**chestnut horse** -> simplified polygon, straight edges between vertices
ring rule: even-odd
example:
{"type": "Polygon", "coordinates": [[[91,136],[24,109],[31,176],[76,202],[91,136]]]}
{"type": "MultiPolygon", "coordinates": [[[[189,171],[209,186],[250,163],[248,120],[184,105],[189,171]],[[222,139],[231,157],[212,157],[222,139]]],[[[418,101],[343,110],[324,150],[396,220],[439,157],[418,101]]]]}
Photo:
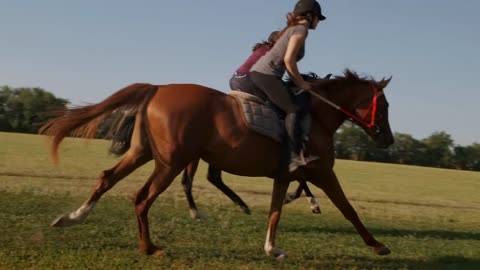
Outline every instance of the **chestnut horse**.
{"type": "Polygon", "coordinates": [[[386,148],[394,142],[388,119],[388,104],[383,90],[391,80],[376,81],[372,79],[360,77],[355,73],[348,70],[342,75],[329,80],[310,80],[314,87],[310,92],[313,96],[311,113],[312,121],[307,148],[311,154],[321,158],[290,174],[285,170],[278,170],[284,166],[282,145],[249,129],[243,119],[241,109],[234,98],[224,93],[201,85],[187,84],[154,85],[148,84],[134,84],[120,90],[98,104],[70,109],[62,115],[49,121],[41,128],[40,133],[52,136],[51,157],[58,162],[58,147],[62,140],[68,135],[89,138],[94,138],[98,126],[106,117],[115,111],[128,109],[136,113],[135,125],[129,150],[115,166],[102,172],[95,189],[80,208],[55,220],[53,226],[67,226],[83,222],[102,195],[130,173],[153,158],[155,166],[154,171],[134,197],[135,211],[139,228],[139,250],[145,254],[160,255],[164,250],[151,242],[148,218],[148,211],[155,200],[190,163],[200,158],[219,170],[243,176],[263,176],[274,178],[267,235],[264,247],[266,254],[280,259],[285,257],[287,253],[275,246],[275,236],[289,182],[293,180],[307,181],[322,189],[346,218],[351,222],[367,245],[380,255],[388,254],[391,250],[374,238],[363,224],[346,197],[333,170],[334,162],[334,150],[333,135],[345,120],[352,119],[358,123],[379,147],[386,148]]]}
{"type": "MultiPolygon", "coordinates": [[[[135,122],[135,114],[129,111],[124,111],[112,117],[108,131],[101,137],[113,140],[109,152],[117,156],[120,156],[126,153],[130,147],[130,142],[133,135],[133,131],[135,122]]],[[[186,196],[192,218],[198,220],[203,220],[204,216],[197,208],[192,192],[193,181],[200,159],[198,159],[188,164],[183,173],[181,182],[186,196]]],[[[221,191],[245,213],[250,215],[251,211],[247,204],[232,190],[225,184],[222,178],[221,170],[215,168],[208,166],[207,180],[218,189],[221,191]]],[[[287,204],[299,198],[304,191],[307,197],[312,213],[321,214],[321,209],[316,199],[311,191],[305,181],[300,181],[298,186],[294,193],[287,193],[284,204],[287,204]]],[[[301,74],[306,79],[319,78],[316,74],[311,73],[307,75],[301,74]]],[[[291,89],[295,87],[294,82],[290,80],[286,82],[291,89]]],[[[324,79],[329,79],[332,74],[328,74],[324,79]]]]}

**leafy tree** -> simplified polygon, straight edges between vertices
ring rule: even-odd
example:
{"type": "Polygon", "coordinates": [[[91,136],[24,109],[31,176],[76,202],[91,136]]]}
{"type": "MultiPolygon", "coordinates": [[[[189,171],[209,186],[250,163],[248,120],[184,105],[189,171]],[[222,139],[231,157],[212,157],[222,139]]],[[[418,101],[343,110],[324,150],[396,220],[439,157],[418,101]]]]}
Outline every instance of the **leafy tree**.
{"type": "Polygon", "coordinates": [[[427,147],[426,157],[427,161],[427,166],[430,166],[446,168],[452,167],[453,149],[453,141],[450,135],[442,131],[443,132],[435,132],[427,138],[422,141],[427,147]]]}
{"type": "Polygon", "coordinates": [[[10,130],[10,126],[8,122],[7,113],[8,108],[7,110],[6,104],[9,97],[13,91],[10,87],[6,86],[2,86],[1,88],[0,86],[0,131],[8,131],[10,130]]]}
{"type": "Polygon", "coordinates": [[[425,156],[427,151],[427,147],[424,143],[417,140],[408,134],[400,133],[394,133],[395,143],[388,148],[389,156],[389,161],[401,164],[418,165],[426,165],[425,156]]]}
{"type": "Polygon", "coordinates": [[[454,147],[454,151],[453,162],[455,168],[459,169],[480,171],[480,144],[476,143],[469,146],[458,146],[454,147]]]}
{"type": "Polygon", "coordinates": [[[369,138],[362,129],[358,127],[351,123],[345,123],[339,130],[335,135],[335,142],[336,156],[339,158],[358,160],[365,160],[369,142],[369,138]]]}
{"type": "Polygon", "coordinates": [[[48,112],[50,109],[57,108],[64,108],[68,102],[67,100],[55,97],[52,93],[46,91],[40,88],[13,88],[6,86],[0,88],[0,131],[10,131],[30,133],[36,133],[40,125],[51,117],[48,112]]]}

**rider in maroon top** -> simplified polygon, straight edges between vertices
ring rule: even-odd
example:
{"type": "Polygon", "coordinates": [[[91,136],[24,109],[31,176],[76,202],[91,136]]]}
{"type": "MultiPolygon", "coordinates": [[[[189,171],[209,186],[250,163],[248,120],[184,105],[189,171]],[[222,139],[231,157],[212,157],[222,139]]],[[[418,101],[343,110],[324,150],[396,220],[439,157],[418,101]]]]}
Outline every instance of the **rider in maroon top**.
{"type": "Polygon", "coordinates": [[[263,56],[272,48],[276,41],[277,37],[278,31],[273,31],[266,42],[258,43],[252,48],[253,53],[249,56],[245,62],[238,68],[230,80],[230,86],[231,90],[238,90],[252,94],[255,94],[255,88],[250,80],[249,75],[250,68],[263,56]]]}

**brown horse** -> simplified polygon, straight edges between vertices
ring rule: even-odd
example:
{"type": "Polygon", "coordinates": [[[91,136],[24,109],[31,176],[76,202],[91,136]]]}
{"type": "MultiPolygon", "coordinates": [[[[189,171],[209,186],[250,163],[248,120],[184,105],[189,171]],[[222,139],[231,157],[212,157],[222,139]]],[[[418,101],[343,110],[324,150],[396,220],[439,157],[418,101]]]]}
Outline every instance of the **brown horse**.
{"type": "MultiPolygon", "coordinates": [[[[126,153],[130,147],[130,142],[133,135],[133,131],[135,122],[135,114],[128,111],[124,111],[114,115],[110,123],[110,127],[107,133],[102,137],[113,140],[109,151],[113,155],[120,156],[126,153]]],[[[192,192],[193,181],[200,159],[198,159],[188,164],[183,173],[181,182],[189,205],[190,214],[193,219],[199,220],[203,220],[204,216],[197,208],[192,192]]],[[[245,213],[250,215],[251,211],[247,204],[232,190],[225,184],[222,178],[221,170],[219,170],[210,165],[208,171],[206,178],[211,184],[221,191],[245,213]]],[[[305,181],[300,181],[298,186],[294,193],[286,193],[285,205],[300,197],[303,191],[307,197],[312,213],[319,214],[321,213],[320,207],[316,199],[311,191],[305,181]]],[[[307,75],[303,75],[305,79],[311,79],[312,76],[318,76],[312,73],[307,75]]],[[[287,81],[288,87],[296,87],[292,81],[287,81]]],[[[330,74],[322,79],[330,79],[330,74]]]]}
{"type": "Polygon", "coordinates": [[[137,192],[134,201],[139,230],[139,248],[143,253],[157,255],[163,253],[163,249],[151,243],[148,219],[148,211],[155,199],[164,191],[189,163],[200,158],[216,168],[234,174],[246,176],[265,176],[274,178],[268,230],[264,248],[267,255],[283,258],[287,254],[275,246],[275,236],[288,185],[294,179],[310,182],[322,189],[342,213],[354,226],[366,244],[374,249],[377,254],[382,255],[390,253],[389,249],[370,234],[347,199],[333,170],[334,162],[334,152],[333,135],[343,122],[350,118],[358,122],[379,147],[385,148],[394,142],[388,119],[388,104],[383,91],[390,80],[375,81],[371,79],[363,78],[348,70],[343,75],[330,80],[312,80],[313,87],[312,122],[307,151],[321,158],[291,174],[279,170],[283,162],[281,145],[266,137],[249,130],[243,120],[239,105],[234,98],[224,93],[204,86],[189,84],[175,84],[158,86],[147,84],[133,84],[117,92],[98,104],[72,109],[45,124],[39,132],[53,136],[51,151],[52,158],[57,162],[59,144],[68,135],[92,138],[102,120],[116,110],[128,109],[137,112],[134,130],[129,150],[118,164],[102,173],[97,186],[89,198],[78,210],[58,218],[52,225],[65,226],[82,222],[103,194],[119,181],[153,157],[155,164],[154,171],[142,188],[137,192]]]}

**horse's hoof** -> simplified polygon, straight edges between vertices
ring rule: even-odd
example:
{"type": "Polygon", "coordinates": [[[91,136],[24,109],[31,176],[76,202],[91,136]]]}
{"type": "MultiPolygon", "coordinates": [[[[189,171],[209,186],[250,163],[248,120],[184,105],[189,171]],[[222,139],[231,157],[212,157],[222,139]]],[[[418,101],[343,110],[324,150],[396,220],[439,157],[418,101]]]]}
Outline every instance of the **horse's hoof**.
{"type": "Polygon", "coordinates": [[[68,214],[66,215],[61,215],[51,222],[50,226],[53,227],[65,227],[75,225],[81,223],[82,223],[82,221],[73,219],[70,219],[68,214]]]}
{"type": "Polygon", "coordinates": [[[275,257],[276,260],[280,261],[284,260],[287,256],[287,253],[283,250],[276,248],[275,248],[271,250],[266,252],[267,255],[275,257]]]}
{"type": "Polygon", "coordinates": [[[197,210],[198,211],[192,210],[190,210],[190,214],[191,218],[197,221],[201,221],[206,220],[206,218],[202,213],[197,210]]]}
{"type": "Polygon", "coordinates": [[[377,255],[381,255],[382,256],[387,255],[391,253],[391,250],[386,247],[387,246],[381,245],[380,246],[374,247],[374,251],[377,255]]]}
{"type": "Polygon", "coordinates": [[[321,214],[321,210],[319,206],[313,206],[315,207],[311,207],[311,209],[312,213],[317,214],[321,214]]]}
{"type": "Polygon", "coordinates": [[[60,216],[58,217],[51,222],[50,226],[53,227],[64,227],[64,220],[63,222],[64,216],[60,216]]]}
{"type": "Polygon", "coordinates": [[[282,261],[287,257],[287,253],[282,253],[284,254],[280,254],[274,258],[278,261],[282,261]]]}
{"type": "Polygon", "coordinates": [[[241,209],[245,214],[250,215],[251,213],[251,211],[248,206],[242,206],[241,209]]]}
{"type": "Polygon", "coordinates": [[[157,257],[163,256],[165,254],[165,250],[162,248],[158,247],[154,245],[149,246],[151,247],[145,248],[140,247],[141,254],[142,253],[146,255],[157,257]]]}
{"type": "Polygon", "coordinates": [[[160,257],[165,255],[166,254],[165,250],[160,248],[155,248],[157,249],[153,251],[151,255],[150,253],[151,256],[156,257],[160,257]]]}

